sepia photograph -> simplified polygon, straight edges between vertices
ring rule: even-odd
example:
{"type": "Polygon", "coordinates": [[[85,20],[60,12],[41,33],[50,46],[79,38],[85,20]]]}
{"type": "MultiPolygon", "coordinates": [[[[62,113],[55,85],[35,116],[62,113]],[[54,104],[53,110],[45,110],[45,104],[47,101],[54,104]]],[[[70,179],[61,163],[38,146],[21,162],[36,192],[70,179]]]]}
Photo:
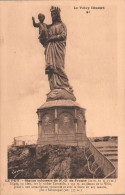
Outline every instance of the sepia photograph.
{"type": "MultiPolygon", "coordinates": [[[[124,92],[123,88],[124,78],[123,55],[124,51],[123,26],[123,9],[122,5],[123,1],[119,5],[116,1],[108,3],[104,1],[95,1],[30,1],[0,1],[1,19],[0,18],[1,28],[0,43],[1,55],[1,160],[0,173],[3,186],[1,191],[3,195],[7,194],[6,184],[11,191],[11,194],[18,195],[28,193],[36,194],[32,189],[32,182],[49,181],[47,182],[61,181],[71,185],[67,182],[74,182],[74,188],[68,189],[51,191],[51,185],[44,189],[36,183],[37,188],[41,191],[55,193],[64,192],[68,194],[104,194],[104,189],[107,190],[105,194],[124,194],[124,172],[123,167],[125,158],[124,155],[124,133],[123,129],[124,119],[124,92]],[[89,185],[88,189],[84,189],[84,181],[89,185]],[[103,182],[100,188],[96,182],[103,182]],[[28,188],[25,182],[29,182],[30,187],[28,188]],[[75,181],[81,182],[76,184],[75,181]],[[95,189],[92,193],[92,188],[95,189]]],[[[64,188],[60,185],[59,189],[64,188]]]]}

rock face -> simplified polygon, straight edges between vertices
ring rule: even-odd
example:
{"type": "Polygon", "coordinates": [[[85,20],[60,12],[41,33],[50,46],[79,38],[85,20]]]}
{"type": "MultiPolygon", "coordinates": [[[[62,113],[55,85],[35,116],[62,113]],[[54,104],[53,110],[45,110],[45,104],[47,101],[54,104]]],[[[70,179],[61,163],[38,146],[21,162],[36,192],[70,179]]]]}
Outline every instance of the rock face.
{"type": "Polygon", "coordinates": [[[84,147],[82,148],[71,146],[56,145],[52,145],[40,146],[35,145],[33,146],[20,146],[16,147],[12,146],[12,147],[8,149],[8,179],[26,179],[41,178],[45,179],[50,178],[48,179],[61,178],[104,178],[105,176],[103,170],[96,164],[94,162],[95,161],[94,157],[88,149],[84,147]],[[86,157],[87,155],[91,156],[88,161],[86,157]]]}

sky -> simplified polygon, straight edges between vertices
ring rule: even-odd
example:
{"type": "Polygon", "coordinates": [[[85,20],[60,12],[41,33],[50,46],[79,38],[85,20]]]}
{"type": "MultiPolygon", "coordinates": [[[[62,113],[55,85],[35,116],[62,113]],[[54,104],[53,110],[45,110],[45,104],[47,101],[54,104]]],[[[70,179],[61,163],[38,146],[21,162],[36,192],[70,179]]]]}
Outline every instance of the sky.
{"type": "MultiPolygon", "coordinates": [[[[66,26],[68,31],[65,62],[65,69],[77,100],[81,107],[86,108],[86,116],[87,124],[86,128],[87,136],[118,136],[118,107],[119,103],[118,92],[118,62],[117,55],[118,45],[117,10],[115,6],[105,6],[105,9],[101,10],[91,10],[91,12],[87,14],[84,9],[75,10],[73,6],[79,6],[79,2],[68,2],[65,4],[62,2],[53,3],[61,8],[61,17],[66,26]]],[[[5,2],[7,6],[2,6],[1,15],[2,15],[1,20],[2,28],[0,40],[2,46],[1,55],[2,53],[1,80],[1,100],[2,135],[6,136],[9,144],[12,141],[14,137],[26,135],[36,135],[38,132],[37,124],[38,120],[36,112],[39,107],[46,102],[46,95],[49,91],[49,85],[47,75],[45,75],[45,62],[44,49],[38,40],[38,29],[33,27],[32,22],[32,15],[37,19],[38,12],[45,14],[45,23],[51,24],[50,9],[52,2],[19,1],[21,2],[5,2]]],[[[81,6],[90,6],[87,3],[81,6]]]]}

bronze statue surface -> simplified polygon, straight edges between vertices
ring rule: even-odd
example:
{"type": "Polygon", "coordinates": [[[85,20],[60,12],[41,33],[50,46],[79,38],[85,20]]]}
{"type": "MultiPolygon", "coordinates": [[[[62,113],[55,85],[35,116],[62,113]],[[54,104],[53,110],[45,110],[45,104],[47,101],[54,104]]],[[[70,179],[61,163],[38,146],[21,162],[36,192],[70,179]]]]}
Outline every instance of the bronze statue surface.
{"type": "Polygon", "coordinates": [[[72,87],[70,86],[67,75],[66,74],[64,69],[65,59],[65,52],[66,46],[67,30],[65,25],[62,21],[60,15],[60,8],[52,6],[50,10],[52,19],[52,24],[48,25],[44,24],[43,22],[45,18],[46,17],[42,14],[38,14],[39,23],[35,23],[35,21],[34,17],[32,18],[34,27],[39,27],[39,37],[40,42],[45,48],[45,53],[44,51],[45,57],[45,61],[46,65],[45,69],[45,73],[48,74],[49,85],[51,90],[47,95],[47,101],[61,99],[70,100],[68,99],[75,101],[76,99],[73,93],[72,87]]]}

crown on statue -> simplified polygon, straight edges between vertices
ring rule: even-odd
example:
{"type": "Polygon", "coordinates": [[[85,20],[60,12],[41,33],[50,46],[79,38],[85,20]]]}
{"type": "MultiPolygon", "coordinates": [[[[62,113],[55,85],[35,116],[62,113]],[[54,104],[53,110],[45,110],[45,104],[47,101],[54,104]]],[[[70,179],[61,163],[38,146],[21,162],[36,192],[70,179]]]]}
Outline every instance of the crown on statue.
{"type": "Polygon", "coordinates": [[[51,6],[50,12],[51,10],[51,12],[54,11],[58,13],[60,13],[61,9],[58,7],[51,6]]]}

